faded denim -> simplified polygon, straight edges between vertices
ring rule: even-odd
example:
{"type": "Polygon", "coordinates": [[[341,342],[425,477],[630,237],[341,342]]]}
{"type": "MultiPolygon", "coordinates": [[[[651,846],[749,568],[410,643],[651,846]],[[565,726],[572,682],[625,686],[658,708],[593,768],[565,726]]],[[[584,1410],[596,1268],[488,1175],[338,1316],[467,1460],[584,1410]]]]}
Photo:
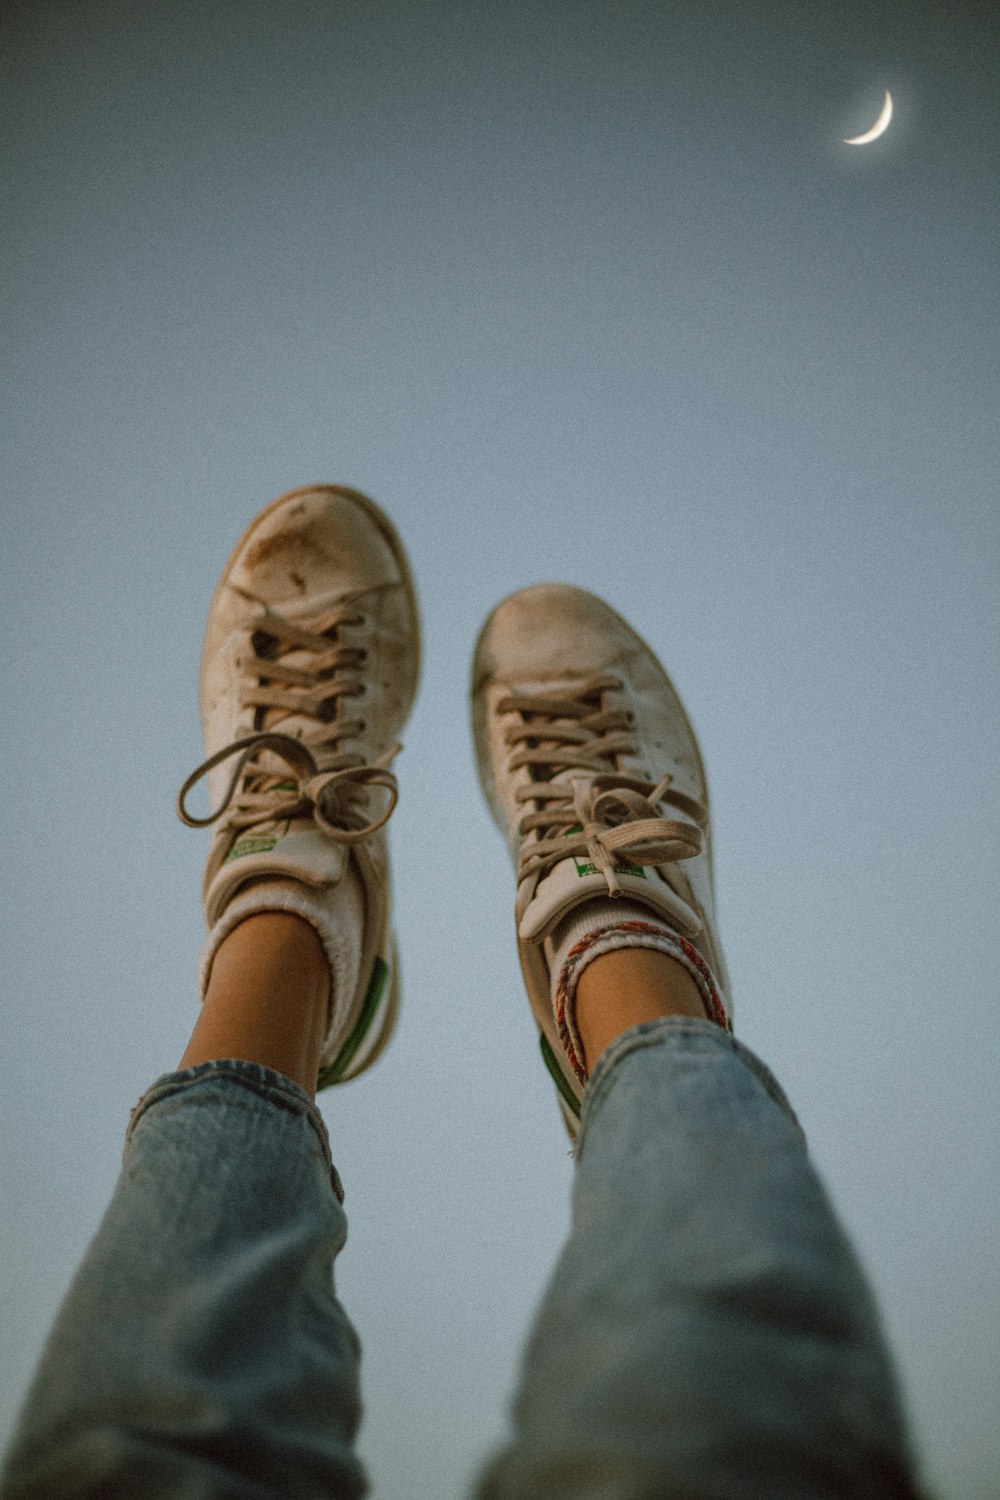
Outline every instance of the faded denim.
{"type": "MultiPolygon", "coordinates": [[[[490,1463],[476,1490],[480,1500],[791,1500],[914,1495],[905,1431],[889,1361],[866,1282],[808,1161],[802,1134],[778,1085],[753,1054],[708,1022],[673,1017],[628,1031],[603,1056],[587,1089],[574,1188],[573,1226],[528,1347],[510,1444],[490,1463]]],[[[166,1076],[141,1100],[129,1128],[123,1171],[114,1198],[58,1317],[8,1456],[2,1500],[273,1500],[347,1500],[365,1493],[365,1478],[352,1447],[360,1416],[357,1337],[333,1293],[332,1268],[347,1229],[323,1120],[303,1092],[280,1075],[248,1062],[216,1062],[166,1076]]]]}

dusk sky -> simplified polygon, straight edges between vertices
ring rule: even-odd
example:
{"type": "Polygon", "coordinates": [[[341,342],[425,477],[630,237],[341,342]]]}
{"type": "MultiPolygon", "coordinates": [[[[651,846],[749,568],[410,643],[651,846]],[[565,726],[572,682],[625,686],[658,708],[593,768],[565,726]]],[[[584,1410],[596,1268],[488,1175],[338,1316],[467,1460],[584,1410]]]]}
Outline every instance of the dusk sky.
{"type": "Polygon", "coordinates": [[[112,1191],[129,1109],[154,1076],[176,1065],[195,1015],[200,876],[209,841],[173,818],[175,790],[202,757],[196,678],[208,600],[234,541],[258,508],[289,487],[324,480],[365,489],[393,516],[414,561],[425,627],[425,675],[397,766],[402,796],[391,826],[404,989],[400,1031],[382,1063],[321,1100],[351,1219],[337,1287],[365,1345],[362,1450],[381,1500],[459,1496],[501,1432],[524,1338],[567,1225],[572,1164],[520,981],[513,932],[513,874],[476,786],[466,703],[471,652],[482,617],[511,589],[551,577],[604,594],[662,656],[700,734],[711,786],[720,932],[733,982],[736,1030],[782,1080],[877,1291],[905,1387],[930,1493],[939,1500],[993,1500],[1000,1489],[1000,1237],[998,707],[998,31],[995,6],[902,4],[428,3],[101,3],[8,3],[0,20],[3,210],[0,220],[6,821],[0,1346],[2,1432],[8,1432],[58,1303],[112,1191]],[[888,88],[896,114],[880,141],[845,146],[876,119],[888,88]]]}

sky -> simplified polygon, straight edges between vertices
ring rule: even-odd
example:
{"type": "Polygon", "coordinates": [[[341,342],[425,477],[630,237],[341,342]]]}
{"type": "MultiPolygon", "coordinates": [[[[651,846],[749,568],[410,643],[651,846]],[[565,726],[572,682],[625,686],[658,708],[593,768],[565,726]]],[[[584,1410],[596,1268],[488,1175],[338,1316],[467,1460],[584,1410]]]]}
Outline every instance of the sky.
{"type": "Polygon", "coordinates": [[[605,595],[659,653],[685,701],[703,745],[711,789],[720,931],[732,977],[736,1031],[779,1075],[874,1285],[901,1371],[929,1491],[940,1500],[986,1500],[1000,1489],[1000,1346],[997,684],[997,22],[986,5],[555,3],[44,3],[8,3],[0,21],[0,319],[5,816],[0,1335],[0,1435],[9,1430],[48,1326],[113,1187],[128,1110],[153,1077],[176,1065],[194,1017],[204,838],[174,820],[175,789],[202,757],[196,680],[205,615],[218,572],[252,514],[281,491],[313,481],[344,482],[372,493],[404,535],[420,589],[426,649],[422,686],[397,764],[402,796],[391,829],[404,992],[399,1033],[377,1069],[321,1099],[351,1218],[337,1288],[365,1343],[363,1452],[382,1500],[459,1495],[503,1430],[521,1346],[567,1227],[572,1163],[518,976],[508,858],[477,791],[466,691],[476,630],[499,597],[529,582],[559,578],[605,595]],[[842,144],[874,121],[888,88],[897,107],[888,133],[866,148],[842,144]]]}

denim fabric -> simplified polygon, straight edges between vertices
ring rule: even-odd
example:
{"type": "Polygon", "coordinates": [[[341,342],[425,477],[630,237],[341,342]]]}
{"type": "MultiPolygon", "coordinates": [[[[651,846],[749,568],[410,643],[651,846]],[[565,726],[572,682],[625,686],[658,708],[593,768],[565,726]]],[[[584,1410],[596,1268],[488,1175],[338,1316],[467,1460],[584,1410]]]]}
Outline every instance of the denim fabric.
{"type": "Polygon", "coordinates": [[[262,1500],[289,1494],[306,1500],[361,1496],[367,1487],[352,1445],[360,1419],[358,1341],[332,1290],[331,1265],[347,1234],[323,1121],[303,1091],[281,1075],[252,1063],[230,1061],[204,1064],[160,1079],[140,1102],[129,1126],[123,1170],[110,1207],[67,1297],[42,1359],[8,1461],[2,1500],[162,1500],[262,1500]]]}
{"type": "MultiPolygon", "coordinates": [[[[779,1087],[752,1054],[708,1022],[671,1018],[630,1030],[606,1052],[587,1090],[574,1191],[574,1223],[528,1349],[511,1442],[483,1474],[478,1500],[772,1500],[912,1495],[906,1441],[891,1371],[869,1292],[807,1159],[803,1138],[779,1087]]],[[[331,1268],[346,1228],[322,1120],[301,1090],[279,1075],[252,1064],[220,1061],[162,1078],[141,1102],[131,1124],[122,1179],[50,1339],[9,1457],[2,1500],[80,1497],[257,1500],[282,1495],[345,1500],[366,1486],[352,1447],[359,1417],[357,1338],[333,1294],[331,1268]]]]}
{"type": "Polygon", "coordinates": [[[772,1500],[913,1496],[910,1461],[894,1378],[871,1297],[851,1248],[808,1161],[804,1138],[780,1085],[749,1050],[709,1021],[670,1017],[629,1030],[606,1050],[587,1088],[577,1155],[572,1230],[535,1324],[514,1409],[514,1438],[483,1478],[479,1500],[772,1500]]]}

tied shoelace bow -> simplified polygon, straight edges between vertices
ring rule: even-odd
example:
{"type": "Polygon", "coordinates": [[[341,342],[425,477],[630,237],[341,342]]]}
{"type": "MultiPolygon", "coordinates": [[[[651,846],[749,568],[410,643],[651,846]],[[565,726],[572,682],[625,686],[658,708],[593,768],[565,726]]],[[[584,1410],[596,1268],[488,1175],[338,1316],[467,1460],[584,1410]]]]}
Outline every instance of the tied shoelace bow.
{"type": "Polygon", "coordinates": [[[522,722],[506,731],[506,742],[514,749],[509,768],[532,767],[532,780],[515,791],[517,802],[541,805],[520,820],[520,833],[536,835],[522,845],[517,879],[542,876],[563,859],[583,855],[604,877],[611,897],[622,893],[615,866],[667,864],[699,855],[703,848],[708,815],[703,803],[673,787],[669,773],[655,783],[643,777],[616,769],[617,757],[637,754],[632,731],[636,718],[628,709],[600,707],[603,692],[622,689],[620,680],[603,674],[589,680],[570,696],[514,694],[499,701],[498,712],[521,714],[522,722]],[[669,804],[691,821],[662,817],[661,804],[669,804]],[[556,780],[557,774],[582,772],[556,780]]]}
{"type": "Polygon", "coordinates": [[[312,628],[287,621],[254,596],[235,590],[263,608],[251,635],[258,685],[241,696],[241,707],[254,709],[265,726],[210,755],[184,782],[177,799],[177,814],[187,826],[206,827],[226,815],[226,825],[239,830],[260,823],[311,815],[318,827],[338,843],[353,844],[367,839],[389,820],[398,799],[397,780],[388,767],[402,746],[396,743],[372,762],[339,748],[341,741],[359,736],[365,729],[364,719],[341,717],[341,700],[361,696],[366,688],[357,678],[367,654],[363,647],[346,645],[340,638],[341,627],[363,624],[363,616],[341,605],[315,621],[312,628]],[[220,806],[203,818],[189,813],[186,797],[203,776],[233,756],[238,758],[220,806]],[[389,790],[388,806],[374,820],[366,816],[369,788],[377,785],[389,790]],[[291,716],[310,718],[316,726],[294,736],[275,727],[291,716]],[[284,763],[284,771],[265,766],[260,758],[266,753],[284,763]],[[286,659],[303,651],[311,653],[308,666],[286,659]]]}

